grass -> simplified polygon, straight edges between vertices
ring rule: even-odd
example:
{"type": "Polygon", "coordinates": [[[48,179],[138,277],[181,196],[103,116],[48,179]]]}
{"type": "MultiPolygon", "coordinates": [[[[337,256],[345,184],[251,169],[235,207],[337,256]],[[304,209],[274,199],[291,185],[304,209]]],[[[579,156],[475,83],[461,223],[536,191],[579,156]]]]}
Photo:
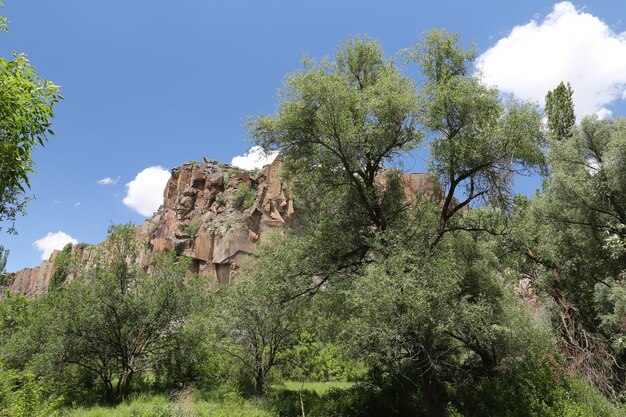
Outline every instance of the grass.
{"type": "MultiPolygon", "coordinates": [[[[195,400],[191,397],[176,401],[168,401],[164,395],[141,395],[115,407],[98,406],[89,408],[81,408],[65,409],[61,415],[65,417],[274,417],[276,414],[264,409],[253,400],[246,400],[234,394],[221,400],[195,400]]],[[[322,395],[333,389],[348,389],[354,385],[350,382],[312,382],[286,381],[281,384],[273,386],[273,389],[297,392],[303,390],[322,395]]]]}
{"type": "Polygon", "coordinates": [[[319,395],[323,395],[332,389],[349,389],[355,384],[351,382],[340,382],[336,381],[324,382],[313,382],[291,381],[285,381],[281,384],[274,387],[277,388],[282,388],[291,391],[298,391],[302,390],[315,392],[319,395]]]}
{"type": "Polygon", "coordinates": [[[79,408],[68,410],[62,415],[68,417],[274,417],[271,413],[262,409],[253,402],[244,400],[239,398],[227,399],[223,401],[200,401],[186,400],[174,402],[169,402],[162,396],[152,396],[150,397],[140,397],[127,403],[112,407],[93,407],[89,409],[79,408]]]}

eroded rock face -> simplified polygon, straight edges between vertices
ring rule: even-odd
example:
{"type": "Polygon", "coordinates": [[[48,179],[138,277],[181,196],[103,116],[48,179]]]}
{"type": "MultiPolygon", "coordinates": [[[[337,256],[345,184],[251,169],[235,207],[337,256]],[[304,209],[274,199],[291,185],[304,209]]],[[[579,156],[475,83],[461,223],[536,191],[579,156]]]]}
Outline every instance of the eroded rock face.
{"type": "MultiPolygon", "coordinates": [[[[49,259],[43,262],[38,266],[34,268],[27,268],[19,271],[10,279],[9,290],[14,293],[24,295],[28,297],[34,297],[43,294],[48,290],[54,271],[54,262],[61,252],[55,249],[52,253],[49,259]]],[[[94,264],[97,250],[95,245],[78,244],[73,246],[72,251],[73,256],[77,259],[77,263],[87,268],[94,264]]],[[[71,272],[66,279],[70,281],[76,277],[71,272]]]]}
{"type": "MultiPolygon", "coordinates": [[[[242,259],[256,252],[259,243],[265,241],[272,232],[288,227],[297,229],[303,208],[294,201],[288,185],[280,179],[280,173],[283,163],[282,157],[278,156],[273,163],[264,167],[253,177],[250,173],[229,165],[205,159],[205,163],[188,163],[173,169],[171,177],[165,188],[163,204],[153,216],[137,227],[136,234],[143,248],[137,261],[145,268],[149,268],[149,255],[154,252],[172,250],[193,259],[192,271],[210,277],[213,286],[232,282],[236,278],[242,259]]],[[[33,269],[25,269],[16,273],[10,285],[10,291],[32,297],[42,294],[47,290],[54,271],[54,260],[59,254],[55,252],[48,261],[33,269]]],[[[401,183],[407,195],[413,199],[417,191],[422,190],[431,195],[436,194],[433,182],[427,174],[401,174],[401,183]]],[[[99,245],[81,245],[73,247],[73,253],[81,260],[80,264],[87,268],[93,264],[99,245]]]]}
{"type": "Polygon", "coordinates": [[[298,227],[297,216],[303,210],[295,204],[287,186],[279,178],[283,158],[279,156],[269,165],[260,170],[254,178],[247,172],[226,164],[210,161],[199,164],[185,164],[172,170],[172,175],[164,191],[164,203],[154,216],[139,227],[137,233],[145,248],[140,257],[143,266],[147,267],[148,254],[155,251],[174,250],[179,254],[193,258],[193,271],[211,277],[215,285],[232,282],[235,278],[241,261],[245,256],[255,253],[257,246],[271,231],[285,227],[298,227]]]}
{"type": "Polygon", "coordinates": [[[54,271],[54,261],[58,255],[59,251],[53,251],[49,260],[43,262],[38,267],[32,268],[28,268],[18,271],[13,278],[9,288],[11,292],[24,295],[28,297],[33,297],[41,294],[47,291],[49,283],[54,271]]]}

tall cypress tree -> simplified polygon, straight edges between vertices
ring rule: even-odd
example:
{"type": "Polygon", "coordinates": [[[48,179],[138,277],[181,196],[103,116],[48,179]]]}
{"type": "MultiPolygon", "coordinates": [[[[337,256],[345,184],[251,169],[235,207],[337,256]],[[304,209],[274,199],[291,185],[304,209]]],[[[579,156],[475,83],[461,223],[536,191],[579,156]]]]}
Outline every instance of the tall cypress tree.
{"type": "Polygon", "coordinates": [[[572,99],[573,91],[570,84],[561,82],[555,89],[548,92],[545,101],[545,110],[548,120],[548,127],[550,132],[556,139],[561,140],[572,136],[572,128],[575,124],[574,104],[572,99]]]}

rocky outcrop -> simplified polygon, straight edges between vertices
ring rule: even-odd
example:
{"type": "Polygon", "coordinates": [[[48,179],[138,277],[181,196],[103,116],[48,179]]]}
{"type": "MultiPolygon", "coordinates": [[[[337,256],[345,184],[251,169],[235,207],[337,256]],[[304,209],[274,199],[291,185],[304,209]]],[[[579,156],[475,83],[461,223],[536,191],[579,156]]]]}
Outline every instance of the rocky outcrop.
{"type": "Polygon", "coordinates": [[[164,192],[164,204],[155,215],[138,228],[138,237],[146,243],[144,252],[140,258],[146,267],[149,253],[155,251],[174,250],[179,254],[193,258],[193,271],[211,277],[216,285],[230,282],[235,278],[241,260],[248,255],[255,253],[258,243],[264,240],[272,230],[298,226],[298,215],[302,210],[293,200],[287,185],[279,179],[283,160],[280,156],[253,176],[249,172],[240,170],[230,165],[208,160],[201,164],[189,163],[174,169],[164,192]]]}
{"type": "MultiPolygon", "coordinates": [[[[11,292],[24,295],[28,297],[33,297],[45,293],[48,289],[54,273],[54,263],[62,251],[54,250],[48,260],[44,261],[37,267],[23,269],[10,276],[8,288],[11,292]]],[[[72,255],[76,261],[76,264],[84,268],[88,268],[94,264],[97,253],[97,246],[82,243],[72,246],[72,255]]],[[[75,272],[69,274],[67,279],[71,280],[75,277],[75,272]]]]}
{"type": "MultiPolygon", "coordinates": [[[[286,227],[298,227],[298,216],[303,210],[294,202],[288,186],[279,178],[283,160],[279,155],[273,163],[263,168],[255,175],[227,164],[205,159],[204,163],[187,163],[172,170],[172,175],[165,188],[163,204],[153,216],[137,228],[136,234],[143,248],[138,259],[141,265],[148,269],[149,255],[153,252],[171,250],[192,258],[192,271],[208,276],[215,286],[233,281],[242,259],[255,252],[259,243],[268,237],[271,232],[286,227]]],[[[56,251],[38,267],[24,269],[14,274],[9,284],[10,291],[32,297],[46,292],[54,272],[54,262],[60,251],[56,251]]],[[[79,264],[87,268],[93,264],[100,245],[89,245],[81,244],[73,246],[72,253],[79,264]]]]}
{"type": "MultiPolygon", "coordinates": [[[[282,157],[278,156],[271,164],[266,166],[255,175],[230,165],[206,159],[201,163],[187,163],[172,170],[172,174],[165,188],[163,204],[153,216],[137,227],[136,234],[142,248],[138,261],[144,268],[149,269],[149,255],[154,252],[173,250],[178,254],[192,257],[192,272],[207,276],[214,287],[231,282],[236,278],[242,259],[256,252],[258,244],[266,240],[271,233],[286,227],[297,228],[303,208],[294,201],[289,185],[281,179],[282,157]]],[[[10,284],[10,291],[32,297],[46,292],[54,272],[54,262],[59,252],[55,252],[48,261],[44,262],[38,267],[17,272],[10,284]]],[[[401,174],[401,184],[407,196],[412,199],[420,189],[433,197],[437,192],[431,177],[426,174],[401,174]]],[[[87,268],[94,263],[100,245],[89,245],[81,244],[73,246],[72,253],[82,267],[87,268]]],[[[385,175],[381,175],[380,185],[385,186],[385,175]]],[[[70,274],[67,279],[71,280],[75,274],[70,274]]]]}
{"type": "Polygon", "coordinates": [[[22,294],[28,297],[32,297],[46,292],[54,271],[54,261],[60,251],[53,251],[49,259],[38,266],[34,268],[27,268],[19,271],[11,278],[11,282],[9,288],[13,293],[22,294]]]}

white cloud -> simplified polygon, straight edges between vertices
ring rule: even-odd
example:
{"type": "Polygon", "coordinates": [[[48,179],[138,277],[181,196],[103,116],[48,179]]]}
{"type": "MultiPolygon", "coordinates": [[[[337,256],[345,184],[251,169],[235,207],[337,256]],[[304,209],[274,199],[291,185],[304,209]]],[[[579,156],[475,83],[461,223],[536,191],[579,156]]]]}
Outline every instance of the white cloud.
{"type": "MultiPolygon", "coordinates": [[[[571,2],[566,1],[554,5],[553,11],[541,22],[532,19],[528,24],[514,27],[510,34],[502,39],[478,58],[477,65],[485,81],[519,97],[535,101],[543,105],[546,93],[558,85],[561,81],[570,82],[574,91],[575,113],[579,116],[600,112],[607,105],[618,99],[626,99],[626,32],[614,33],[606,23],[594,16],[577,9],[571,2]]],[[[606,109],[601,114],[607,116],[606,109]]]]}
{"type": "Polygon", "coordinates": [[[76,244],[79,242],[71,236],[61,231],[59,231],[54,233],[50,232],[44,237],[34,242],[33,244],[38,250],[42,251],[41,258],[43,260],[48,260],[50,256],[54,250],[60,250],[69,243],[76,244]]]}
{"type": "Polygon", "coordinates": [[[124,204],[144,216],[150,216],[157,210],[162,203],[163,199],[163,192],[166,184],[170,177],[170,172],[159,166],[152,166],[145,169],[138,173],[135,179],[126,184],[127,193],[123,200],[124,204]]]}
{"type": "Polygon", "coordinates": [[[115,179],[114,179],[110,177],[103,178],[99,180],[97,180],[97,183],[101,185],[116,185],[120,178],[119,176],[115,179]]]}
{"type": "Polygon", "coordinates": [[[81,204],[81,202],[77,201],[74,205],[75,208],[78,208],[81,204]]]}
{"type": "Polygon", "coordinates": [[[611,117],[613,113],[612,111],[604,107],[603,107],[597,111],[596,114],[600,120],[606,119],[611,117]]]}
{"type": "Polygon", "coordinates": [[[240,156],[236,156],[232,159],[231,164],[237,167],[248,170],[260,168],[273,162],[278,154],[279,153],[275,151],[267,153],[266,154],[260,146],[252,146],[244,155],[240,156]]]}

